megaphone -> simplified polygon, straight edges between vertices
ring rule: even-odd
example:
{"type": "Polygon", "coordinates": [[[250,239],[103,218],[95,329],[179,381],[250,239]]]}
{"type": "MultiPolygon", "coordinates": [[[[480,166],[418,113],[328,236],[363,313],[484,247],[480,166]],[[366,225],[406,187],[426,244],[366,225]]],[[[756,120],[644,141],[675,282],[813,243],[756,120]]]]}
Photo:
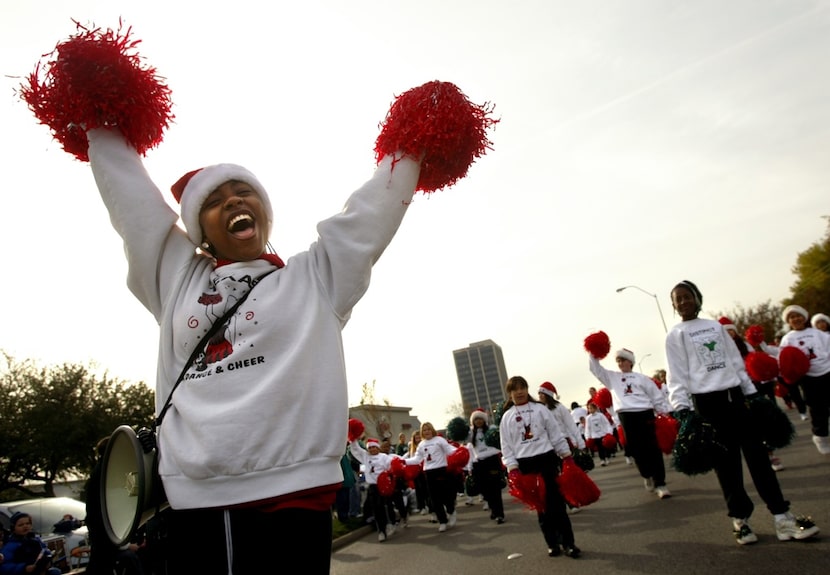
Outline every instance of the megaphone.
{"type": "Polygon", "coordinates": [[[158,452],[156,448],[146,450],[133,428],[122,424],[110,436],[102,463],[100,498],[104,529],[108,538],[114,545],[119,546],[129,543],[139,528],[157,513],[169,507],[158,472],[158,452]]]}

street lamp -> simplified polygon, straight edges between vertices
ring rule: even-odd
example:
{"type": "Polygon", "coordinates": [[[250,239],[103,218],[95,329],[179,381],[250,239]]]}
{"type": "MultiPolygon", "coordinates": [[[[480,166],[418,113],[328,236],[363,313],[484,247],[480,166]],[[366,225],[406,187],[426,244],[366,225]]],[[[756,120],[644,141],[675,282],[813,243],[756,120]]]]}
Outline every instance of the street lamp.
{"type": "Polygon", "coordinates": [[[644,373],[642,368],[642,364],[646,358],[650,357],[652,355],[651,353],[647,353],[642,357],[638,363],[638,367],[641,373],[644,373]]]}
{"type": "Polygon", "coordinates": [[[633,288],[638,290],[654,298],[657,306],[658,310],[665,332],[667,333],[667,327],[657,295],[653,293],[649,292],[638,286],[634,285],[628,285],[616,289],[616,292],[619,293],[629,288],[633,288]]]}

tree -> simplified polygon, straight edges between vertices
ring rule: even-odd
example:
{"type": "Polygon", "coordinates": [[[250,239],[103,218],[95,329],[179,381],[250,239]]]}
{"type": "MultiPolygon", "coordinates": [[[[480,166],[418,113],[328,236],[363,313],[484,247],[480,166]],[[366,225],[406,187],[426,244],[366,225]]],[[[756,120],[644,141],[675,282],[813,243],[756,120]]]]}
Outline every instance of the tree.
{"type": "Polygon", "coordinates": [[[790,288],[791,296],[783,301],[784,305],[797,304],[805,308],[811,313],[828,312],[827,306],[830,301],[830,220],[829,216],[823,216],[828,222],[828,229],[823,239],[813,244],[806,250],[798,254],[796,263],[792,269],[792,273],[797,276],[797,280],[790,288]]]}
{"type": "Polygon", "coordinates": [[[780,316],[784,307],[778,304],[773,304],[770,299],[753,307],[746,308],[739,304],[734,309],[716,312],[713,316],[718,317],[725,316],[732,320],[738,331],[741,336],[750,325],[761,325],[764,329],[766,341],[772,342],[774,337],[782,331],[784,323],[780,316]]]}
{"type": "Polygon", "coordinates": [[[94,464],[94,447],[99,440],[109,434],[119,425],[150,425],[154,411],[154,391],[142,383],[134,384],[94,374],[92,367],[69,363],[46,368],[37,366],[32,360],[19,361],[4,352],[5,369],[0,372],[0,456],[0,491],[15,489],[28,496],[45,495],[54,496],[54,481],[73,475],[86,475],[94,464]],[[43,492],[35,492],[27,485],[31,482],[43,482],[43,492]]]}

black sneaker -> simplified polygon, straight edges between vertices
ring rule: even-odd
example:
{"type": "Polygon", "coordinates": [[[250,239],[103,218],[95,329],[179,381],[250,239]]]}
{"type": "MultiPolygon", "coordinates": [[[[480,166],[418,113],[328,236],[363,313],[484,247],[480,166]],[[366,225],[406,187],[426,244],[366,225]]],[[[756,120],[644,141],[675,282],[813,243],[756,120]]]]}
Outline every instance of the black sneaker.
{"type": "Polygon", "coordinates": [[[561,554],[561,550],[559,545],[557,545],[553,547],[548,549],[548,553],[549,557],[556,557],[560,555],[561,554]]]}
{"type": "Polygon", "coordinates": [[[569,557],[575,559],[581,557],[581,550],[574,545],[569,546],[564,546],[564,554],[569,557]]]}
{"type": "Polygon", "coordinates": [[[496,520],[497,524],[502,524],[505,522],[505,518],[503,517],[497,517],[496,520]]]}

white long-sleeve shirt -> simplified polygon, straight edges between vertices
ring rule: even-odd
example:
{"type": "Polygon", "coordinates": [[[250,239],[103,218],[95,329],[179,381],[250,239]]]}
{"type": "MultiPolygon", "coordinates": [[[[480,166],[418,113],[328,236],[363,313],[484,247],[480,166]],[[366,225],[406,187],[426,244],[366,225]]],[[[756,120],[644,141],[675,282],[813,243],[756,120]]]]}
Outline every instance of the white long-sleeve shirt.
{"type": "Polygon", "coordinates": [[[378,477],[381,473],[390,469],[391,463],[398,456],[380,452],[374,455],[370,453],[359,444],[358,441],[352,441],[349,446],[350,451],[357,461],[364,465],[364,474],[367,484],[377,484],[378,477]]]}
{"type": "Polygon", "coordinates": [[[779,354],[781,348],[790,346],[799,348],[810,360],[810,365],[806,376],[816,377],[827,374],[830,370],[830,332],[826,332],[810,327],[806,327],[802,330],[798,331],[793,330],[786,333],[781,339],[779,349],[779,354]]]}
{"type": "Polygon", "coordinates": [[[640,373],[630,372],[626,373],[605,369],[593,355],[589,355],[589,368],[592,374],[610,391],[614,408],[617,413],[654,410],[659,413],[667,413],[671,410],[665,396],[657,386],[652,379],[640,373]]]}
{"type": "Polygon", "coordinates": [[[739,386],[746,396],[758,392],[746,372],[744,361],[737,347],[721,324],[713,320],[698,318],[676,324],[666,336],[666,352],[668,364],[667,383],[669,390],[669,400],[673,409],[691,409],[693,405],[691,395],[724,390],[739,386]]]}
{"type": "Polygon", "coordinates": [[[426,471],[447,467],[448,463],[447,457],[454,452],[457,448],[449,444],[447,440],[441,436],[435,436],[429,439],[422,439],[417,448],[415,454],[411,457],[405,459],[406,465],[414,465],[423,463],[423,469],[426,471]]]}
{"type": "Polygon", "coordinates": [[[571,413],[565,406],[560,403],[554,409],[550,410],[566,437],[574,447],[581,449],[585,449],[585,442],[582,434],[573,418],[571,413]]]}
{"type": "Polygon", "coordinates": [[[585,439],[601,439],[609,434],[613,434],[613,427],[607,417],[600,410],[590,414],[585,418],[585,439]]]}
{"type": "Polygon", "coordinates": [[[470,440],[467,445],[471,454],[470,463],[499,455],[500,451],[498,448],[488,445],[485,440],[486,431],[482,428],[473,427],[471,430],[471,435],[470,440]]]}
{"type": "Polygon", "coordinates": [[[503,463],[508,469],[518,465],[518,460],[544,454],[550,451],[554,451],[561,457],[566,457],[571,455],[565,434],[551,412],[545,405],[535,402],[528,402],[522,405],[512,405],[503,415],[499,425],[503,463]]]}
{"type": "MultiPolygon", "coordinates": [[[[229,323],[225,334],[231,354],[215,362],[198,361],[172,396],[172,405],[158,431],[159,469],[168,500],[174,509],[221,507],[279,497],[337,485],[343,480],[340,464],[347,431],[347,384],[341,333],[354,307],[368,288],[372,267],[394,236],[411,200],[419,175],[419,163],[411,159],[383,158],[371,179],[351,195],[341,212],[317,224],[318,240],[260,283],[229,323]],[[314,414],[314,424],[309,426],[309,414],[314,414]]],[[[194,346],[240,291],[250,289],[250,280],[274,266],[266,261],[239,262],[217,267],[213,259],[200,254],[176,223],[177,217],[146,172],[139,157],[118,132],[101,129],[89,131],[89,160],[113,226],[123,239],[129,268],[128,287],[160,324],[160,332],[155,405],[160,410],[194,346]]]]}

